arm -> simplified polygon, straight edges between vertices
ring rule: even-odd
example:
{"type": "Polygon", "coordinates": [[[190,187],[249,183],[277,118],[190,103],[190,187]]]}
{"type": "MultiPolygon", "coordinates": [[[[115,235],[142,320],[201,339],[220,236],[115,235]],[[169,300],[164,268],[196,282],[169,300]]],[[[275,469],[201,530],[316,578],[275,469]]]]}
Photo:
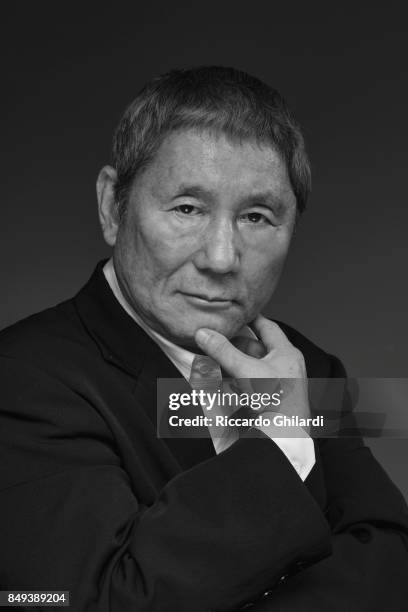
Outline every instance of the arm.
{"type": "MultiPolygon", "coordinates": [[[[361,438],[325,439],[315,443],[317,461],[305,483],[318,502],[329,522],[332,534],[332,554],[326,559],[308,566],[297,566],[298,572],[288,574],[265,599],[257,603],[250,609],[289,612],[325,612],[330,609],[336,612],[350,611],[365,612],[388,610],[402,611],[408,599],[408,511],[402,496],[365,446],[361,438]]],[[[298,354],[293,353],[290,345],[271,322],[263,320],[257,331],[264,332],[264,339],[270,332],[269,353],[258,361],[238,352],[219,334],[212,331],[201,347],[217,360],[233,375],[256,378],[259,370],[266,379],[268,366],[276,373],[272,377],[284,376],[282,372],[298,359],[298,354]],[[277,331],[276,343],[271,335],[277,331]]],[[[308,408],[303,398],[298,394],[284,409],[300,414],[308,408]]],[[[346,378],[342,363],[331,357],[331,378],[346,378]]],[[[353,409],[347,393],[344,394],[342,409],[345,414],[353,409]]],[[[290,534],[290,523],[285,523],[286,534],[290,534]]]]}
{"type": "MultiPolygon", "coordinates": [[[[324,439],[317,441],[316,464],[305,483],[314,495],[318,490],[317,483],[321,479],[325,486],[327,501],[324,505],[325,515],[329,522],[332,534],[332,554],[327,558],[289,577],[278,585],[269,596],[255,605],[250,611],[313,612],[324,612],[329,609],[335,612],[381,612],[385,610],[400,612],[404,609],[408,600],[408,509],[400,493],[360,438],[324,439]]],[[[346,378],[346,373],[339,359],[332,358],[331,377],[346,378]]],[[[344,411],[349,412],[352,408],[347,393],[344,399],[344,411]]]]}
{"type": "Polygon", "coordinates": [[[321,442],[321,462],[323,469],[328,499],[326,515],[332,531],[332,554],[327,558],[289,577],[282,583],[263,601],[250,608],[255,611],[310,612],[331,610],[335,612],[381,612],[385,610],[402,612],[408,599],[408,516],[406,506],[401,495],[360,439],[328,439],[321,442]]]}
{"type": "Polygon", "coordinates": [[[55,378],[19,360],[6,358],[1,361],[2,399],[0,414],[1,465],[0,513],[1,519],[0,580],[2,589],[58,589],[71,591],[71,606],[76,611],[201,611],[234,609],[255,598],[278,582],[281,576],[300,563],[310,564],[330,553],[328,524],[319,507],[281,451],[269,440],[242,439],[225,452],[173,478],[150,505],[143,505],[136,497],[106,424],[86,397],[75,392],[55,378]],[[291,524],[290,534],[284,533],[283,526],[291,524]]]}

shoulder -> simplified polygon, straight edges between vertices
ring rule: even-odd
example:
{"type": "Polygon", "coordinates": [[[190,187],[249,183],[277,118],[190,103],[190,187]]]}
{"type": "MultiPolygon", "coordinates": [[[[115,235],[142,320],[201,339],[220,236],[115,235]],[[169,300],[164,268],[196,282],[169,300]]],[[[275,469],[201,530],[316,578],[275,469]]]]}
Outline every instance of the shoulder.
{"type": "Polygon", "coordinates": [[[92,343],[85,331],[76,310],[74,300],[70,299],[57,305],[30,316],[0,331],[0,356],[22,360],[37,366],[50,364],[61,359],[64,355],[81,350],[95,350],[92,343]]]}
{"type": "Polygon", "coordinates": [[[276,320],[275,321],[295,347],[302,352],[305,360],[307,372],[310,378],[318,378],[345,377],[345,372],[344,367],[338,358],[325,351],[297,330],[282,321],[276,320]]]}

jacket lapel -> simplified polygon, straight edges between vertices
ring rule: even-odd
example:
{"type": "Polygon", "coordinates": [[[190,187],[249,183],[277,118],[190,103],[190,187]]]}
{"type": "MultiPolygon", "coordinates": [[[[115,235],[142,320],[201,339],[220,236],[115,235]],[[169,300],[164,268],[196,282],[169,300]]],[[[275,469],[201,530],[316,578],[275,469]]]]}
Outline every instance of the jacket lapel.
{"type": "MultiPolygon", "coordinates": [[[[87,330],[98,346],[105,360],[116,367],[131,375],[135,382],[133,393],[136,405],[145,412],[157,432],[157,378],[181,378],[181,374],[158,346],[136,323],[126,312],[116,299],[107,282],[103,273],[106,260],[99,263],[90,280],[75,298],[75,303],[80,316],[87,330]]],[[[186,469],[215,455],[213,444],[208,434],[207,438],[163,438],[162,442],[176,459],[182,469],[186,469]]]]}

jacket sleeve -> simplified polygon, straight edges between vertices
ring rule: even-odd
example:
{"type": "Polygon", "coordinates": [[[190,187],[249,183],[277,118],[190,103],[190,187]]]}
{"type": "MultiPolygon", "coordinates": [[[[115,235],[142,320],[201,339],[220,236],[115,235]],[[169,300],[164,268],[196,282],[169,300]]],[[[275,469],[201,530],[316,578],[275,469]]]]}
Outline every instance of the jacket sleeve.
{"type": "Polygon", "coordinates": [[[233,610],[258,597],[298,565],[310,565],[330,553],[330,530],[324,514],[287,459],[271,440],[263,439],[242,439],[225,452],[172,478],[148,508],[137,499],[106,424],[86,398],[38,368],[13,358],[1,358],[0,462],[0,585],[2,589],[47,590],[69,590],[73,611],[124,612],[167,612],[233,610]]]}
{"type": "MultiPolygon", "coordinates": [[[[392,612],[400,612],[406,608],[408,600],[408,511],[403,497],[360,438],[321,439],[318,445],[318,461],[314,468],[314,477],[320,473],[325,485],[327,501],[324,511],[332,532],[332,552],[330,556],[289,576],[251,609],[255,612],[325,612],[329,609],[333,612],[381,612],[385,610],[392,612]]],[[[337,359],[332,358],[333,377],[345,377],[344,367],[337,359]]],[[[346,396],[345,410],[350,411],[351,407],[346,396]]]]}
{"type": "Polygon", "coordinates": [[[402,576],[407,573],[407,556],[403,541],[408,530],[407,514],[401,497],[360,440],[329,440],[319,443],[320,458],[304,485],[283,453],[268,439],[242,439],[224,453],[170,479],[154,503],[144,507],[136,497],[113,440],[104,422],[87,399],[39,369],[15,359],[2,360],[2,400],[0,414],[1,471],[0,476],[0,516],[1,520],[0,581],[1,589],[70,590],[73,611],[221,611],[236,610],[253,600],[257,609],[291,611],[327,610],[328,602],[333,610],[383,610],[380,589],[385,587],[388,610],[392,594],[398,611],[406,588],[402,576]],[[317,494],[316,483],[325,485],[328,504],[317,494]],[[263,601],[258,598],[264,591],[272,591],[263,601]]]}
{"type": "Polygon", "coordinates": [[[276,587],[268,596],[253,607],[253,611],[308,612],[324,612],[329,609],[335,612],[381,612],[385,610],[400,612],[405,609],[408,599],[408,518],[405,505],[399,493],[372,455],[370,450],[360,442],[337,440],[328,440],[322,456],[329,502],[326,514],[332,530],[332,555],[290,576],[276,587]]]}

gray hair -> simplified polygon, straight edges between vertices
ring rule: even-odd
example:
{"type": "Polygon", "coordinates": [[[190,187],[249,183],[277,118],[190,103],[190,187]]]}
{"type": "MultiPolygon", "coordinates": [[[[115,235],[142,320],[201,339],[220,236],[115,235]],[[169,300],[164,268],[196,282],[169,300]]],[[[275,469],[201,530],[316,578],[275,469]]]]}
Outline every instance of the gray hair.
{"type": "Polygon", "coordinates": [[[303,212],[311,189],[311,175],[309,159],[305,150],[304,140],[299,127],[292,117],[284,100],[278,91],[256,78],[242,71],[230,67],[204,66],[198,68],[175,70],[154,79],[145,85],[125,111],[114,133],[113,150],[113,164],[117,172],[117,181],[115,185],[115,196],[120,217],[125,212],[130,188],[135,178],[151,161],[166,135],[173,131],[184,129],[206,130],[224,134],[232,139],[241,141],[254,140],[259,144],[272,146],[284,159],[297,203],[297,212],[303,212]]]}

